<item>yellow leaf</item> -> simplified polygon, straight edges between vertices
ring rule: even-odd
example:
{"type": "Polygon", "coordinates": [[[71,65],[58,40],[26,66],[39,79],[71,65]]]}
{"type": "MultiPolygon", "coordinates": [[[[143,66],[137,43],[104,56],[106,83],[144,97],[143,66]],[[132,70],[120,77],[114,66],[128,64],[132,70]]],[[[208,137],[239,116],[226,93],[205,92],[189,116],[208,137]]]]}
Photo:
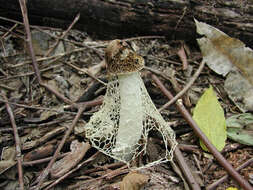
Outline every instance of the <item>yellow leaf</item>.
{"type": "Polygon", "coordinates": [[[230,187],[225,190],[237,190],[239,189],[232,187],[230,187]]]}
{"type": "Polygon", "coordinates": [[[140,190],[142,186],[143,187],[149,180],[149,176],[135,172],[130,172],[129,174],[125,176],[120,184],[120,190],[140,190]]]}
{"type": "MultiPolygon", "coordinates": [[[[211,85],[204,93],[199,100],[194,110],[193,114],[193,118],[196,122],[202,131],[208,138],[211,143],[220,151],[223,149],[225,145],[225,141],[227,137],[226,132],[226,123],[223,110],[217,99],[215,92],[214,93],[213,89],[211,85]]],[[[203,150],[208,151],[208,150],[201,140],[200,144],[203,150]]]]}

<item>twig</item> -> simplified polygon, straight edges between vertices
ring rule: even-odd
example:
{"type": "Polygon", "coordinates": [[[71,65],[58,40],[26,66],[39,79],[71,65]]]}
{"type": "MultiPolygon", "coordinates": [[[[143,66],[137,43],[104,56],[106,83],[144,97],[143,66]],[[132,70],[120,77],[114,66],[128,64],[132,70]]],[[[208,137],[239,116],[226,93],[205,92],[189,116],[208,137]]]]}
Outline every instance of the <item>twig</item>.
{"type": "Polygon", "coordinates": [[[158,57],[152,55],[148,55],[149,60],[150,58],[154,60],[159,60],[159,61],[171,64],[181,66],[182,64],[181,63],[176,61],[170,60],[167,58],[168,59],[164,58],[158,57]]]}
{"type": "Polygon", "coordinates": [[[115,162],[117,163],[107,164],[102,166],[98,166],[95,168],[90,169],[86,170],[85,171],[81,173],[81,175],[85,175],[93,173],[99,171],[103,171],[103,170],[105,171],[109,169],[111,170],[116,168],[121,167],[127,164],[123,163],[124,162],[115,162]]]}
{"type": "MultiPolygon", "coordinates": [[[[126,164],[121,162],[116,162],[118,163],[108,164],[103,166],[99,166],[95,168],[90,169],[83,172],[82,171],[82,175],[90,174],[91,173],[102,170],[106,170],[114,168],[119,167],[123,168],[122,167],[126,166],[126,164]]],[[[111,176],[111,174],[115,174],[115,172],[113,172],[117,170],[117,169],[112,171],[110,170],[108,171],[110,172],[105,174],[105,175],[92,179],[89,180],[84,182],[81,184],[77,184],[73,185],[70,189],[79,189],[77,188],[81,185],[82,187],[83,185],[89,183],[102,179],[106,178],[107,176],[111,176]]]]}
{"type": "MultiPolygon", "coordinates": [[[[2,56],[5,62],[7,62],[6,55],[7,55],[6,51],[3,40],[1,38],[0,40],[3,51],[4,56],[2,56]]],[[[1,73],[3,71],[1,68],[1,73]]],[[[5,76],[6,76],[6,75],[5,74],[5,76]]]]}
{"type": "MultiPolygon", "coordinates": [[[[25,37],[21,36],[21,35],[14,32],[13,31],[14,28],[9,29],[2,26],[0,27],[4,29],[5,29],[7,33],[11,33],[11,35],[21,39],[24,40],[26,40],[25,37]]],[[[5,37],[6,37],[6,36],[5,35],[5,37]]]]}
{"type": "Polygon", "coordinates": [[[56,180],[45,189],[46,190],[48,190],[53,187],[66,178],[71,174],[79,169],[84,165],[94,160],[100,153],[101,152],[96,152],[96,153],[86,160],[79,164],[73,169],[68,172],[56,180]]]}
{"type": "Polygon", "coordinates": [[[130,172],[130,168],[128,168],[127,164],[126,166],[122,166],[122,167],[112,171],[108,174],[107,174],[105,178],[106,180],[110,180],[120,175],[130,172]]]}
{"type": "MultiPolygon", "coordinates": [[[[211,190],[218,186],[219,184],[224,182],[228,177],[228,175],[226,175],[224,176],[215,182],[211,184],[206,187],[206,190],[211,190]]],[[[237,166],[236,171],[239,171],[244,168],[248,166],[253,163],[253,158],[250,159],[238,167],[237,166]]]]}
{"type": "Polygon", "coordinates": [[[19,25],[17,23],[12,27],[2,36],[1,37],[1,41],[3,39],[12,31],[19,25]]]}
{"type": "Polygon", "coordinates": [[[238,143],[233,143],[226,145],[221,152],[222,154],[223,152],[223,154],[228,152],[235,151],[238,149],[244,148],[246,145],[238,143]]]}
{"type": "Polygon", "coordinates": [[[184,175],[185,176],[189,186],[192,188],[190,189],[197,190],[201,190],[201,189],[199,185],[195,179],[193,175],[184,158],[179,148],[177,147],[176,147],[174,152],[175,156],[176,159],[184,175]]]}
{"type": "Polygon", "coordinates": [[[194,159],[200,174],[201,174],[202,177],[203,175],[202,168],[201,168],[199,160],[198,160],[196,155],[194,154],[193,153],[193,157],[194,159]]]}
{"type": "Polygon", "coordinates": [[[131,41],[135,40],[148,39],[165,39],[165,36],[137,36],[139,37],[134,37],[123,39],[121,40],[124,41],[131,41]]]}
{"type": "Polygon", "coordinates": [[[67,104],[73,104],[73,102],[69,99],[67,98],[63,95],[50,86],[46,84],[41,82],[40,85],[47,89],[49,91],[53,93],[54,95],[62,100],[67,104]]]}
{"type": "Polygon", "coordinates": [[[203,69],[205,64],[205,63],[206,62],[202,61],[197,71],[195,72],[193,76],[187,84],[183,89],[182,91],[181,91],[174,97],[168,102],[159,109],[159,111],[163,111],[161,110],[165,109],[172,104],[178,100],[192,85],[198,77],[203,69]]]}
{"type": "Polygon", "coordinates": [[[184,46],[182,45],[178,52],[177,53],[177,54],[179,57],[182,63],[182,70],[187,70],[188,64],[187,56],[186,55],[184,48],[184,46]]]}
{"type": "MultiPolygon", "coordinates": [[[[72,53],[83,51],[87,48],[77,48],[75,49],[64,53],[60,53],[52,56],[40,58],[37,59],[37,63],[38,62],[44,61],[52,59],[51,62],[54,62],[58,60],[63,57],[72,53]]],[[[32,61],[24,61],[26,62],[22,62],[11,66],[11,68],[14,68],[25,65],[26,64],[32,63],[32,61]]]]}
{"type": "Polygon", "coordinates": [[[144,70],[145,69],[157,75],[161,76],[165,79],[170,81],[172,79],[164,73],[160,71],[150,67],[144,66],[144,70]]]}
{"type": "Polygon", "coordinates": [[[87,70],[89,69],[84,68],[86,69],[82,69],[76,66],[71,63],[67,62],[65,62],[65,64],[77,70],[78,71],[82,72],[86,74],[95,80],[106,86],[108,84],[104,82],[96,77],[91,73],[87,70]]]}
{"type": "MultiPolygon", "coordinates": [[[[63,32],[62,36],[59,38],[63,38],[61,39],[65,38],[65,37],[67,34],[79,19],[80,17],[80,13],[78,13],[75,18],[74,20],[70,25],[67,30],[63,32]]],[[[45,57],[47,57],[55,48],[59,43],[60,40],[58,38],[56,41],[50,49],[46,52],[45,57]]]]}
{"type": "MultiPolygon", "coordinates": [[[[250,184],[233,168],[231,164],[226,161],[226,160],[222,155],[208,139],[204,133],[200,130],[197,124],[192,118],[188,111],[186,109],[183,104],[178,101],[176,103],[177,108],[188,123],[193,129],[195,133],[202,141],[206,146],[208,149],[214,156],[217,160],[224,168],[229,174],[232,177],[237,181],[240,186],[246,190],[252,190],[252,188],[250,184]]],[[[168,91],[159,79],[154,75],[152,75],[152,79],[153,79],[160,89],[169,99],[173,99],[173,98],[172,94],[168,91]]]]}
{"type": "Polygon", "coordinates": [[[75,45],[87,48],[93,50],[95,52],[96,52],[100,59],[103,59],[103,55],[102,57],[103,52],[93,47],[87,45],[87,44],[80,42],[73,41],[68,39],[59,37],[54,35],[51,33],[47,32],[40,28],[36,26],[30,26],[38,30],[39,31],[44,33],[52,37],[53,38],[60,40],[64,40],[63,41],[71,43],[75,45]]]}
{"type": "MultiPolygon", "coordinates": [[[[30,166],[43,163],[48,162],[52,159],[52,155],[51,157],[49,157],[41,159],[30,161],[25,161],[21,164],[24,166],[30,166]]],[[[58,155],[57,159],[63,158],[64,157],[70,153],[64,153],[59,155],[58,155]]]]}
{"type": "Polygon", "coordinates": [[[186,5],[183,9],[183,13],[182,14],[178,20],[178,21],[173,31],[174,31],[173,34],[173,40],[175,37],[175,32],[176,32],[178,27],[185,15],[187,10],[187,9],[186,5]]]}
{"type": "MultiPolygon", "coordinates": [[[[0,102],[6,103],[20,107],[28,109],[44,110],[47,111],[53,111],[57,113],[66,113],[74,115],[76,115],[76,112],[66,111],[60,111],[56,109],[42,107],[36,106],[38,107],[34,106],[30,106],[22,104],[20,104],[12,102],[7,101],[0,99],[0,102]]],[[[0,130],[1,132],[1,128],[0,130]]]]}
{"type": "MultiPolygon", "coordinates": [[[[19,180],[20,189],[23,190],[24,190],[24,184],[23,175],[22,162],[21,145],[20,139],[18,133],[17,128],[14,117],[12,110],[9,104],[7,103],[5,103],[6,108],[10,118],[11,123],[13,130],[15,140],[16,148],[16,156],[18,168],[19,180]]],[[[8,101],[5,95],[2,96],[8,101]]]]}
{"type": "Polygon", "coordinates": [[[12,19],[7,18],[0,16],[0,19],[6,21],[18,24],[23,25],[25,25],[23,23],[12,19]]]}
{"type": "MultiPolygon", "coordinates": [[[[43,127],[49,126],[57,124],[61,122],[64,122],[72,120],[72,118],[64,117],[61,118],[56,120],[54,120],[46,123],[36,124],[27,124],[23,126],[17,127],[17,129],[18,131],[30,128],[34,128],[43,127]]],[[[4,129],[0,129],[0,132],[9,132],[14,130],[11,128],[2,128],[4,129]]],[[[74,111],[73,114],[74,112],[76,116],[76,114],[74,111]]]]}
{"type": "Polygon", "coordinates": [[[41,82],[42,84],[42,82],[39,69],[38,68],[37,62],[35,56],[35,54],[33,50],[32,40],[31,33],[30,29],[29,22],[27,14],[27,10],[25,0],[19,0],[20,5],[22,13],[24,25],[25,27],[27,37],[27,41],[29,49],[30,57],[31,55],[33,65],[37,78],[40,84],[41,82]]]}
{"type": "Polygon", "coordinates": [[[16,89],[9,86],[8,86],[1,84],[0,83],[0,88],[3,88],[11,91],[15,91],[16,89]]]}
{"type": "MultiPolygon", "coordinates": [[[[6,78],[0,78],[0,81],[3,81],[16,78],[28,76],[33,75],[36,73],[34,72],[26,72],[28,73],[18,74],[20,75],[8,76],[10,77],[6,76],[6,78]]],[[[57,68],[58,67],[61,65],[53,65],[53,66],[45,68],[40,70],[42,72],[57,68]]]]}
{"type": "Polygon", "coordinates": [[[182,144],[178,144],[179,149],[184,152],[188,152],[192,153],[199,154],[200,151],[198,146],[196,145],[190,145],[182,144]]]}

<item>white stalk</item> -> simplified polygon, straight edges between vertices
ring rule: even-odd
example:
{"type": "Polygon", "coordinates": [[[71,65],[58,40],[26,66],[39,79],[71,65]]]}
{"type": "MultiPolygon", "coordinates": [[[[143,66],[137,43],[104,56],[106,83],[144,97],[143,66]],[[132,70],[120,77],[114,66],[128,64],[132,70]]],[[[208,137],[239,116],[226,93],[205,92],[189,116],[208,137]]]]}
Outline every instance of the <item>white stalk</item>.
{"type": "Polygon", "coordinates": [[[142,122],[143,120],[142,99],[141,98],[141,84],[140,86],[141,79],[138,71],[133,73],[120,75],[118,76],[120,93],[120,116],[119,127],[118,132],[116,138],[116,144],[113,153],[118,156],[121,155],[121,157],[127,160],[132,157],[131,151],[135,152],[135,145],[137,144],[141,137],[143,126],[142,122]]]}

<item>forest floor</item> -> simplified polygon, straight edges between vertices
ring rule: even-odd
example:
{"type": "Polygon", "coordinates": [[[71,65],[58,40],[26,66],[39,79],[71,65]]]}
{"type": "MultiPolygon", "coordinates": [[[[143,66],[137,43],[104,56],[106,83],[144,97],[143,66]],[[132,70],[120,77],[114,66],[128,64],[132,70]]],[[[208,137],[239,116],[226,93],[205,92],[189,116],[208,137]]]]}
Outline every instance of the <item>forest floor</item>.
{"type": "MultiPolygon", "coordinates": [[[[31,31],[33,40],[33,50],[36,56],[38,67],[43,84],[50,87],[50,89],[40,84],[32,63],[28,46],[25,42],[25,37],[24,27],[18,24],[11,28],[0,26],[0,32],[1,45],[0,52],[0,90],[0,149],[1,153],[0,170],[0,189],[9,190],[17,189],[19,185],[15,142],[21,146],[24,185],[27,190],[47,166],[67,130],[73,125],[74,128],[66,139],[57,159],[57,164],[42,184],[43,189],[47,189],[51,184],[53,189],[120,189],[120,183],[130,170],[126,165],[99,152],[94,148],[89,146],[89,141],[85,136],[85,125],[93,114],[99,110],[101,102],[106,90],[107,75],[104,57],[104,51],[109,41],[94,40],[84,32],[76,30],[69,30],[62,39],[64,31],[59,29],[42,27],[33,27],[31,31]],[[13,114],[17,129],[20,142],[16,142],[13,133],[13,123],[6,109],[9,105],[13,114]],[[76,123],[73,122],[83,102],[92,101],[96,102],[85,109],[76,123]],[[56,97],[54,92],[58,92],[61,96],[56,97]]],[[[151,79],[151,73],[156,74],[170,92],[175,95],[184,88],[200,65],[202,57],[198,47],[183,41],[170,41],[160,36],[149,36],[125,39],[134,50],[145,59],[145,68],[141,71],[141,75],[150,96],[157,108],[161,108],[168,100],[151,79]],[[184,52],[186,56],[177,52],[184,52]],[[183,58],[188,59],[182,63],[183,58]]],[[[161,114],[175,132],[178,145],[186,162],[200,186],[204,189],[227,174],[225,169],[221,167],[212,154],[201,149],[198,138],[173,104],[162,110],[161,114]]],[[[229,98],[224,89],[224,77],[218,75],[205,66],[194,83],[182,98],[184,105],[191,114],[197,102],[205,90],[212,84],[226,117],[241,112],[229,98]]],[[[175,161],[175,166],[168,162],[139,170],[138,172],[150,178],[144,183],[142,188],[147,190],[168,189],[187,189],[184,177],[178,173],[179,164],[175,161]]],[[[253,148],[228,139],[222,154],[235,168],[252,159],[253,148]]],[[[154,159],[165,151],[159,144],[160,140],[154,134],[150,134],[150,140],[145,157],[154,159]]],[[[239,187],[233,178],[229,177],[212,189],[223,190],[229,187],[239,187]]],[[[253,168],[252,160],[250,165],[242,169],[239,173],[247,180],[252,180],[253,168]]]]}

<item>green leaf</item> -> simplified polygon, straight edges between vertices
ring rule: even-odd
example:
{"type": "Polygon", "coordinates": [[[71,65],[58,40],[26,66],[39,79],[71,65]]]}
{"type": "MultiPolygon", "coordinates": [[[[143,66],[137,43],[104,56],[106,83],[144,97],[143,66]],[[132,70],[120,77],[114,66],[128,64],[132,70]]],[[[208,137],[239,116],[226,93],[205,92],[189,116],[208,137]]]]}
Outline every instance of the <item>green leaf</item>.
{"type": "Polygon", "coordinates": [[[253,130],[240,129],[236,128],[228,128],[227,134],[229,138],[233,140],[242,144],[249,145],[253,146],[253,130]]]}
{"type": "MultiPolygon", "coordinates": [[[[214,93],[213,89],[211,85],[204,93],[199,100],[194,110],[193,114],[193,118],[196,122],[202,131],[208,138],[211,143],[220,151],[224,148],[226,139],[227,138],[226,129],[226,123],[223,110],[217,99],[215,92],[214,93]]],[[[203,150],[208,151],[208,150],[201,140],[200,139],[200,144],[203,150]]]]}
{"type": "Polygon", "coordinates": [[[228,138],[232,139],[233,140],[242,144],[249,145],[253,146],[253,115],[249,113],[245,113],[243,114],[239,114],[229,117],[226,121],[227,127],[227,132],[228,138]]]}
{"type": "Polygon", "coordinates": [[[245,113],[241,114],[237,114],[230,117],[226,119],[226,124],[228,128],[232,128],[230,127],[236,128],[251,127],[249,126],[253,125],[253,115],[250,113],[245,113]]]}

